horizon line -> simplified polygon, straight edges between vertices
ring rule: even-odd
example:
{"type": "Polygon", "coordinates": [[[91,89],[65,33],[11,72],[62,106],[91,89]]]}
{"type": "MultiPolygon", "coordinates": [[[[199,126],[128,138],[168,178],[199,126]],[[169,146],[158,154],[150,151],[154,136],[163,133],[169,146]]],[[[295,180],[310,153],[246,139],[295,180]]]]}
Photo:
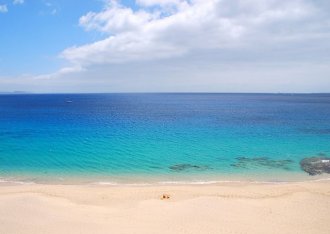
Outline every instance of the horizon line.
{"type": "Polygon", "coordinates": [[[38,92],[18,91],[11,91],[7,92],[0,92],[0,95],[37,95],[58,94],[109,94],[280,94],[278,95],[285,94],[293,95],[298,94],[330,94],[330,92],[208,92],[202,91],[186,92],[182,91],[174,92],[153,92],[149,91],[145,92],[141,92],[137,91],[133,92],[38,92]]]}

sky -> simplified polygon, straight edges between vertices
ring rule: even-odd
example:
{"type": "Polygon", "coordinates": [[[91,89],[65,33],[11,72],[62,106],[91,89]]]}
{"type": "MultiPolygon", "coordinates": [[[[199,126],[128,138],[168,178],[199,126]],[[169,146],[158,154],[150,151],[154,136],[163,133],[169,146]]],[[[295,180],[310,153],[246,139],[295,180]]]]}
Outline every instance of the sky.
{"type": "Polygon", "coordinates": [[[0,0],[0,92],[22,91],[39,93],[112,92],[242,92],[301,93],[330,92],[330,0],[324,0],[124,0],[120,1],[114,0],[0,0]]]}

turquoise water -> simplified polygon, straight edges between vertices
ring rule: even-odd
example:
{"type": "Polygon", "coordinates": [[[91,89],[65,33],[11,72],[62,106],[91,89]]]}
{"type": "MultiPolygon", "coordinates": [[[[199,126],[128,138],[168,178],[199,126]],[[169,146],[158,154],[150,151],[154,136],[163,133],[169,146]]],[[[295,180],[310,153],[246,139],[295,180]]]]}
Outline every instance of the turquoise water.
{"type": "Polygon", "coordinates": [[[0,176],[2,180],[47,181],[78,181],[119,183],[125,181],[204,181],[241,179],[274,181],[303,179],[310,178],[299,168],[299,162],[302,158],[317,155],[330,155],[330,94],[297,95],[281,94],[52,94],[42,95],[0,95],[0,176]]]}

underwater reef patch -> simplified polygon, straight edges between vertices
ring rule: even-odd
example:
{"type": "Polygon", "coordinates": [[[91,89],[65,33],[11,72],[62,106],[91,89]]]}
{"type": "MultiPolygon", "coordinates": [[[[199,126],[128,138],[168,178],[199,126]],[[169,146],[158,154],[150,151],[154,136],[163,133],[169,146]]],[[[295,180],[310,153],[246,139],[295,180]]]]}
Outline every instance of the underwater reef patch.
{"type": "Polygon", "coordinates": [[[330,157],[320,156],[318,157],[309,157],[305,158],[300,161],[300,165],[301,169],[308,173],[308,174],[312,176],[321,174],[326,173],[330,174],[330,157]]]}
{"type": "Polygon", "coordinates": [[[236,160],[238,160],[234,163],[230,165],[233,167],[246,169],[258,167],[265,167],[271,169],[279,169],[290,170],[290,166],[293,162],[293,160],[288,159],[280,160],[276,160],[266,157],[256,157],[252,158],[246,157],[237,157],[236,160]]]}
{"type": "Polygon", "coordinates": [[[170,170],[178,172],[182,171],[191,170],[191,169],[196,170],[205,170],[212,169],[209,166],[205,165],[201,165],[185,164],[176,164],[169,167],[169,169],[172,169],[170,170]]]}

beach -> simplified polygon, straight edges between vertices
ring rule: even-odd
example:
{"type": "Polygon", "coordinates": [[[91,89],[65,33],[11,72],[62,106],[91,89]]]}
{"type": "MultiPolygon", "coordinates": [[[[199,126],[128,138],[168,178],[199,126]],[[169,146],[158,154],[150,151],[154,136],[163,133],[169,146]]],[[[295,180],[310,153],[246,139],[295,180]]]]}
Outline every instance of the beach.
{"type": "Polygon", "coordinates": [[[22,184],[2,184],[0,188],[0,233],[9,234],[67,233],[74,234],[92,233],[96,234],[111,233],[135,234],[160,233],[255,233],[271,233],[328,234],[330,229],[329,215],[330,205],[330,180],[282,183],[272,183],[232,182],[203,185],[156,185],[144,186],[122,185],[113,186],[91,185],[22,184]],[[164,194],[167,199],[162,199],[164,194]]]}

